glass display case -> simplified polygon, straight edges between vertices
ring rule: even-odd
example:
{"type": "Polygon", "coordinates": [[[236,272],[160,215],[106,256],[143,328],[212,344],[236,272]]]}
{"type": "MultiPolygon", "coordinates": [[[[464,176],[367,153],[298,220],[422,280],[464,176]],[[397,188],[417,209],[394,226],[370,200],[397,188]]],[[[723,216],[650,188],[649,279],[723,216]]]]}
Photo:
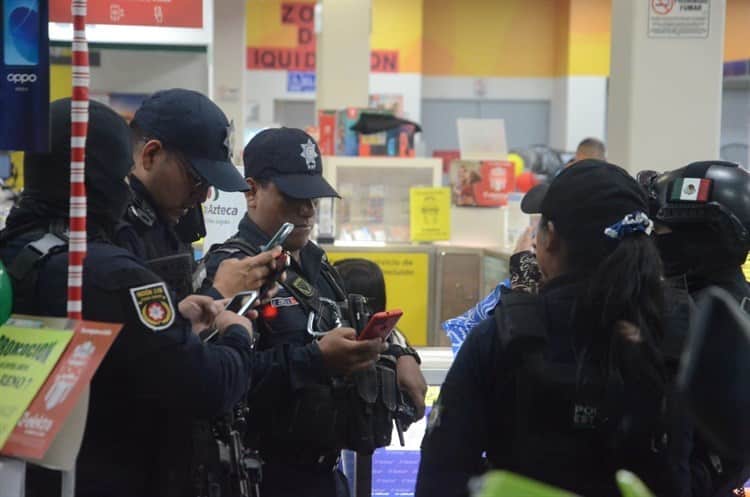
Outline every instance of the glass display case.
{"type": "Polygon", "coordinates": [[[402,243],[409,242],[410,231],[409,220],[409,190],[413,187],[441,187],[442,175],[442,163],[440,159],[376,157],[347,157],[331,156],[324,158],[324,176],[336,189],[343,199],[336,200],[334,222],[335,240],[343,242],[363,242],[402,243]]]}

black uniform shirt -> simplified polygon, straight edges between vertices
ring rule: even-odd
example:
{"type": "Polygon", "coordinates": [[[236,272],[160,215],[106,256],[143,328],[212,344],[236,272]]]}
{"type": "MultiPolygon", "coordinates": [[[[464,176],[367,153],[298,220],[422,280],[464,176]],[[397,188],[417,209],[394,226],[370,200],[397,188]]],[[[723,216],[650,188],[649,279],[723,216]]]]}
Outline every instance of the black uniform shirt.
{"type": "MultiPolygon", "coordinates": [[[[245,329],[237,325],[231,326],[216,345],[206,345],[192,332],[190,323],[179,315],[177,304],[166,285],[129,252],[108,243],[89,242],[83,275],[83,319],[125,324],[93,380],[85,435],[77,464],[77,496],[141,496],[165,495],[165,486],[170,488],[170,495],[187,495],[190,482],[191,427],[193,420],[213,416],[235,405],[247,390],[251,374],[251,342],[245,329]],[[158,298],[148,301],[138,289],[150,290],[158,298]]],[[[14,309],[19,312],[62,317],[66,315],[67,266],[68,252],[52,255],[41,264],[34,294],[25,301],[34,303],[27,309],[14,309]]],[[[7,240],[2,249],[2,258],[7,267],[24,245],[42,236],[37,232],[7,240]]]]}

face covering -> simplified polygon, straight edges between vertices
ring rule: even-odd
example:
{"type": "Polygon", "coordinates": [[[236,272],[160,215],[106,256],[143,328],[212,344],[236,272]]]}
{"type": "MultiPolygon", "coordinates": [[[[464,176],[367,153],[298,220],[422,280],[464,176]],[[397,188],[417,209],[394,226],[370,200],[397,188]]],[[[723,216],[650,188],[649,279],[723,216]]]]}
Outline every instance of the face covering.
{"type": "Polygon", "coordinates": [[[682,275],[695,276],[701,276],[709,278],[716,273],[738,265],[736,251],[727,249],[718,238],[718,235],[710,232],[685,234],[677,231],[656,235],[655,241],[663,262],[665,276],[670,277],[682,275]]]}

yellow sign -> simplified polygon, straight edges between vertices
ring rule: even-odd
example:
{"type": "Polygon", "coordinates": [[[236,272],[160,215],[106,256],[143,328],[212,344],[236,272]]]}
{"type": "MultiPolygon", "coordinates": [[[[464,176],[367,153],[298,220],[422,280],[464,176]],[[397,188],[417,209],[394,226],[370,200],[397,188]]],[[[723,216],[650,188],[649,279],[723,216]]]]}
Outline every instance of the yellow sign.
{"type": "Polygon", "coordinates": [[[361,258],[369,260],[377,264],[383,272],[386,285],[387,309],[400,308],[405,313],[398,323],[397,327],[414,346],[422,346],[427,344],[428,315],[429,274],[429,256],[425,253],[406,253],[348,252],[328,251],[328,257],[331,262],[352,258],[361,258]]]}
{"type": "Polygon", "coordinates": [[[0,331],[0,447],[2,447],[18,421],[54,367],[73,335],[73,331],[63,331],[44,329],[33,329],[10,326],[1,326],[0,331]]]}
{"type": "Polygon", "coordinates": [[[425,406],[429,407],[433,406],[437,401],[440,391],[440,386],[430,385],[426,394],[425,401],[425,406]]]}
{"type": "Polygon", "coordinates": [[[750,257],[748,257],[742,267],[743,273],[746,280],[750,281],[750,257]]]}
{"type": "Polygon", "coordinates": [[[434,188],[415,187],[410,189],[410,240],[415,241],[434,241],[450,239],[450,214],[451,200],[450,189],[446,187],[434,188]]]}

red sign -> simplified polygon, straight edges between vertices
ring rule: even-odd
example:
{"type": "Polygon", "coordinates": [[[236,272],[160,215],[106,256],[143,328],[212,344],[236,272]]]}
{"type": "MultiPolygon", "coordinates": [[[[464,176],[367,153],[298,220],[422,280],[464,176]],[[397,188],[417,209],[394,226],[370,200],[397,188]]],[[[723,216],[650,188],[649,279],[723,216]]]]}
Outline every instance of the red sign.
{"type": "Polygon", "coordinates": [[[315,3],[292,2],[281,4],[281,24],[295,26],[297,30],[297,47],[247,47],[247,69],[261,69],[315,72],[315,60],[316,38],[314,31],[314,14],[315,3]]]}
{"type": "Polygon", "coordinates": [[[399,52],[391,50],[372,50],[370,57],[371,72],[376,72],[397,73],[399,70],[399,52]]]}
{"type": "MultiPolygon", "coordinates": [[[[97,0],[88,2],[87,9],[87,24],[103,24],[137,26],[203,28],[203,0],[97,0]]],[[[71,0],[50,0],[49,17],[51,22],[72,22],[71,7],[71,0]]]]}
{"type": "Polygon", "coordinates": [[[7,455],[24,458],[42,459],[63,424],[75,406],[85,386],[89,384],[94,374],[123,326],[116,324],[82,321],[77,325],[74,335],[54,369],[16,426],[1,452],[7,455]]]}
{"type": "Polygon", "coordinates": [[[669,14],[672,10],[675,4],[675,0],[652,0],[652,8],[654,12],[660,15],[664,15],[669,14]]]}

